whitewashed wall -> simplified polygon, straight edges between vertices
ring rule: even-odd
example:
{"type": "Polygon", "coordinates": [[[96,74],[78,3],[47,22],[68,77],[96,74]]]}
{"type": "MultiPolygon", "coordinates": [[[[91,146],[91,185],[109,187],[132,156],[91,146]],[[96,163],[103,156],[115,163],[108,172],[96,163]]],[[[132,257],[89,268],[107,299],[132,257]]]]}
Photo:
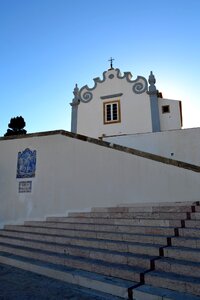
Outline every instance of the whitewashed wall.
{"type": "MultiPolygon", "coordinates": [[[[162,131],[181,128],[181,124],[180,101],[161,98],[158,98],[158,114],[157,111],[157,99],[154,94],[148,92],[148,85],[147,80],[143,77],[139,76],[134,80],[132,80],[132,76],[130,72],[125,72],[122,77],[119,69],[111,69],[103,73],[103,79],[95,78],[94,81],[94,86],[90,88],[87,86],[82,87],[79,92],[79,104],[76,105],[77,111],[77,115],[72,117],[72,123],[77,125],[75,130],[73,127],[72,131],[81,134],[97,138],[104,136],[126,134],[145,133],[159,130],[162,131]],[[106,102],[115,101],[120,100],[121,114],[121,122],[115,123],[104,124],[104,117],[103,104],[106,102]],[[161,107],[168,104],[170,107],[170,113],[163,113],[161,107]],[[78,121],[73,123],[73,119],[78,121]]],[[[153,85],[154,93],[157,91],[155,85],[153,85]]],[[[149,89],[153,89],[151,85],[149,89]]]]}
{"type": "Polygon", "coordinates": [[[162,132],[139,134],[128,135],[111,137],[104,138],[105,141],[107,141],[118,144],[148,152],[170,158],[171,158],[200,166],[200,128],[190,128],[188,129],[174,130],[162,132]]]}
{"type": "Polygon", "coordinates": [[[85,141],[55,132],[47,135],[27,135],[27,137],[15,139],[0,139],[0,168],[1,172],[0,181],[0,224],[11,223],[20,223],[28,219],[42,219],[49,215],[63,215],[69,211],[78,210],[86,210],[92,207],[116,205],[124,203],[180,201],[199,200],[200,190],[199,181],[200,177],[199,173],[140,157],[121,151],[99,145],[89,141],[85,141]],[[18,193],[18,187],[20,179],[16,179],[17,152],[22,151],[27,148],[37,151],[36,177],[32,179],[33,183],[32,193],[18,193]]]}
{"type": "MultiPolygon", "coordinates": [[[[97,138],[103,135],[109,135],[127,133],[147,132],[151,132],[152,130],[151,112],[149,96],[146,92],[139,94],[133,93],[133,88],[134,82],[128,82],[126,78],[117,78],[118,71],[116,69],[105,72],[105,81],[96,84],[96,87],[91,92],[93,96],[92,100],[86,103],[81,102],[78,106],[78,112],[77,133],[97,138]],[[120,100],[121,112],[121,123],[104,124],[103,115],[103,103],[116,100],[120,100]],[[120,93],[123,95],[112,98],[103,99],[102,101],[101,96],[113,95],[120,93]],[[114,76],[112,79],[109,79],[110,74],[114,76]]],[[[81,94],[89,90],[84,89],[81,94]]],[[[144,84],[142,80],[140,84],[144,84]]]]}
{"type": "Polygon", "coordinates": [[[175,100],[171,100],[162,98],[158,98],[159,115],[160,119],[160,130],[163,131],[177,129],[181,129],[182,125],[181,122],[181,120],[180,101],[175,100]],[[168,113],[163,113],[162,110],[162,106],[167,106],[168,104],[170,108],[170,112],[168,113]]]}

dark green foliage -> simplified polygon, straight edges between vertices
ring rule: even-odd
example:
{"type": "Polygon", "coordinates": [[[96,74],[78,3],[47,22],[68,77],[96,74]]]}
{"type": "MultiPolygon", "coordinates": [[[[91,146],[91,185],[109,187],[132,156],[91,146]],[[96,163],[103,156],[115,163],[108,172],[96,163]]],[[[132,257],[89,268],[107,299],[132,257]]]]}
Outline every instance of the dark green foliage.
{"type": "Polygon", "coordinates": [[[27,131],[23,128],[27,125],[26,124],[22,116],[19,117],[11,118],[10,123],[8,125],[9,128],[4,136],[19,135],[26,134],[27,131]]]}

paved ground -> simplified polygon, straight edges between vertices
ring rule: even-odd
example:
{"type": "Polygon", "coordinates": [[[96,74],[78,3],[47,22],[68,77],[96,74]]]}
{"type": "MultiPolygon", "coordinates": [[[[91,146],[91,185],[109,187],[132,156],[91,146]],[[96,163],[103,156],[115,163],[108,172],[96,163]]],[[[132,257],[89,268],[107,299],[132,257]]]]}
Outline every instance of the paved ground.
{"type": "Polygon", "coordinates": [[[104,295],[99,295],[99,292],[94,292],[88,289],[82,288],[56,280],[12,267],[6,265],[0,264],[0,300],[62,300],[66,299],[75,300],[109,300],[120,299],[116,297],[112,297],[104,295]]]}

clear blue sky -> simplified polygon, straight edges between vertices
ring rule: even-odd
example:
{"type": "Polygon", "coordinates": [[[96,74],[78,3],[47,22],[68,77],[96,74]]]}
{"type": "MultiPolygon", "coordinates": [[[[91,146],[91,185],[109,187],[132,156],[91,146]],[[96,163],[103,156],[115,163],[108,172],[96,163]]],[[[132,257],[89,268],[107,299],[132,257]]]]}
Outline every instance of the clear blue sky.
{"type": "Polygon", "coordinates": [[[115,57],[114,66],[123,71],[131,71],[134,78],[138,75],[148,77],[150,70],[154,72],[157,81],[156,85],[165,98],[182,100],[183,107],[184,127],[200,127],[200,97],[199,93],[200,79],[200,0],[145,0],[141,1],[129,0],[104,0],[98,1],[86,0],[0,0],[0,99],[1,103],[0,116],[0,137],[6,132],[10,118],[22,115],[25,120],[28,133],[59,129],[70,130],[71,108],[69,104],[73,96],[73,91],[75,83],[80,87],[86,84],[93,86],[93,78],[102,77],[102,73],[108,69],[110,56],[115,57]]]}

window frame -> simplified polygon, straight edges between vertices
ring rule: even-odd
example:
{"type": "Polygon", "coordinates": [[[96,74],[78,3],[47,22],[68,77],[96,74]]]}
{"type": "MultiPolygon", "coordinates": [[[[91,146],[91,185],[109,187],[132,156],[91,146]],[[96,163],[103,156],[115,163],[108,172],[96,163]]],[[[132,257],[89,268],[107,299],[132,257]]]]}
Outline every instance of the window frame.
{"type": "Polygon", "coordinates": [[[120,100],[118,99],[119,100],[108,101],[104,102],[103,105],[103,116],[104,124],[107,125],[107,124],[120,123],[121,121],[121,115],[120,100]],[[107,109],[108,105],[112,105],[111,106],[114,104],[117,104],[117,118],[115,121],[113,118],[113,113],[112,108],[111,111],[112,111],[111,114],[111,120],[108,120],[107,117],[107,109]]]}
{"type": "Polygon", "coordinates": [[[170,113],[170,105],[162,105],[162,114],[170,113]],[[167,108],[167,111],[164,110],[167,108]]]}

